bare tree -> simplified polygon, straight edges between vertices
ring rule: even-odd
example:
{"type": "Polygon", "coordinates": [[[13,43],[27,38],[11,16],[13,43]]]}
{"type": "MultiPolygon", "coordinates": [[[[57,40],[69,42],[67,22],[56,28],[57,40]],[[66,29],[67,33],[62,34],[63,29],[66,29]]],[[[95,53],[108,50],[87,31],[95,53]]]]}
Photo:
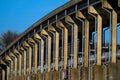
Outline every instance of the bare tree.
{"type": "Polygon", "coordinates": [[[18,33],[14,31],[9,30],[5,32],[0,35],[0,50],[2,50],[6,47],[17,38],[19,34],[18,33]]]}

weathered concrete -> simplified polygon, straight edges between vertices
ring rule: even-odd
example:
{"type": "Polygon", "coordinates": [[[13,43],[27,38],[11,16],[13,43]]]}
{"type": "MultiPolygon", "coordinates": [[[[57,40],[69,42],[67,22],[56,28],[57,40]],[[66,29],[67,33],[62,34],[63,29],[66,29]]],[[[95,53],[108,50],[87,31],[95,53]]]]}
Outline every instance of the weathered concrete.
{"type": "Polygon", "coordinates": [[[106,68],[104,66],[100,66],[96,65],[92,67],[93,73],[93,80],[106,80],[105,77],[106,77],[104,69],[106,68]]]}
{"type": "Polygon", "coordinates": [[[82,67],[81,70],[82,74],[81,72],[81,80],[88,80],[88,67],[82,67]]]}
{"type": "Polygon", "coordinates": [[[38,80],[44,80],[44,74],[42,72],[41,74],[37,74],[38,78],[38,80]]]}
{"type": "Polygon", "coordinates": [[[66,70],[61,70],[59,76],[60,74],[60,80],[65,80],[63,75],[66,73],[66,70]]]}
{"type": "Polygon", "coordinates": [[[53,75],[53,80],[59,80],[59,71],[56,71],[52,72],[53,74],[52,77],[53,75]]]}
{"type": "Polygon", "coordinates": [[[80,80],[80,70],[78,69],[71,69],[71,80],[80,80]]]}
{"type": "Polygon", "coordinates": [[[120,63],[116,63],[118,64],[109,64],[108,67],[108,80],[120,80],[120,63]]]}
{"type": "Polygon", "coordinates": [[[52,80],[52,72],[46,72],[45,75],[45,80],[52,80]]]}

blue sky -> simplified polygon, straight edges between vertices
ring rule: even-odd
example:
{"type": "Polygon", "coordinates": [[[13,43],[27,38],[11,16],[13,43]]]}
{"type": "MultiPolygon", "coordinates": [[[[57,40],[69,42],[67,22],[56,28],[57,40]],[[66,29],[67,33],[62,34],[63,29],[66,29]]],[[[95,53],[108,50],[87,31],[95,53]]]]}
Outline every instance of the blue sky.
{"type": "MultiPolygon", "coordinates": [[[[70,0],[46,0],[48,1],[42,0],[0,0],[0,34],[8,30],[18,31],[16,32],[21,33],[24,31],[34,23],[41,18],[53,10],[60,6],[69,1],[70,0]]],[[[120,44],[120,27],[118,28],[119,32],[118,30],[118,35],[116,36],[119,36],[118,41],[120,44]]],[[[109,42],[109,36],[108,36],[105,38],[107,42],[108,40],[109,42]]],[[[110,30],[106,31],[106,34],[109,35],[109,31],[110,30]]]]}
{"type": "Polygon", "coordinates": [[[65,3],[69,1],[70,0],[0,0],[0,35],[3,32],[7,31],[5,30],[10,30],[17,31],[19,33],[23,32],[25,30],[34,23],[41,18],[51,11],[65,3]]]}

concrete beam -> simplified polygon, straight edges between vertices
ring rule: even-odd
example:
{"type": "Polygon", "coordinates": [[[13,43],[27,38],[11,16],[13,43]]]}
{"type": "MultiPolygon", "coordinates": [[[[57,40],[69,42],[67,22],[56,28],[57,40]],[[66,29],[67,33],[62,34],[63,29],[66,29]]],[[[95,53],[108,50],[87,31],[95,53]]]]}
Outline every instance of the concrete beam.
{"type": "Polygon", "coordinates": [[[47,37],[47,46],[46,47],[47,51],[47,55],[48,59],[47,58],[48,62],[47,60],[48,64],[48,72],[52,71],[51,70],[51,37],[47,31],[43,29],[41,32],[42,35],[46,35],[47,37]]]}
{"type": "MultiPolygon", "coordinates": [[[[65,16],[67,17],[65,18],[66,24],[67,22],[69,26],[70,25],[72,28],[72,36],[71,34],[72,40],[71,39],[72,43],[71,41],[72,46],[70,46],[74,49],[71,50],[71,54],[73,54],[74,59],[73,62],[73,67],[76,68],[77,68],[77,61],[78,47],[78,27],[74,20],[69,16],[65,16]]],[[[73,55],[71,55],[71,56],[72,56],[73,55]]]]}
{"type": "Polygon", "coordinates": [[[53,41],[53,45],[56,46],[54,48],[56,49],[52,49],[56,51],[54,51],[55,53],[55,70],[58,71],[58,67],[59,59],[59,34],[55,28],[51,25],[49,25],[48,28],[49,31],[54,31],[55,36],[53,37],[55,41],[53,41]]]}
{"type": "Polygon", "coordinates": [[[59,28],[59,27],[63,28],[63,47],[64,59],[64,70],[66,70],[67,65],[67,61],[68,55],[67,57],[68,53],[68,30],[61,21],[57,21],[56,24],[57,27],[59,28]]]}

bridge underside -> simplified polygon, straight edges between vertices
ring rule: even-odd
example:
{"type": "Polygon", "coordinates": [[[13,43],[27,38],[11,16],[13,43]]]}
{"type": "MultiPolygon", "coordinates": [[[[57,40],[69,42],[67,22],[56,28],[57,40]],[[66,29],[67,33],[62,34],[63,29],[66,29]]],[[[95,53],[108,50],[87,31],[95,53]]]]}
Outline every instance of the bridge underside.
{"type": "Polygon", "coordinates": [[[69,2],[63,6],[57,9],[47,16],[47,18],[45,17],[39,21],[35,23],[32,27],[27,30],[15,41],[9,46],[0,54],[1,58],[0,67],[0,80],[119,80],[120,78],[120,44],[118,40],[120,34],[118,34],[119,30],[120,22],[120,7],[118,7],[118,3],[117,0],[114,0],[114,5],[112,0],[90,0],[88,3],[88,0],[74,0],[69,2]],[[109,38],[108,41],[107,40],[106,42],[107,38],[109,38]]]}

